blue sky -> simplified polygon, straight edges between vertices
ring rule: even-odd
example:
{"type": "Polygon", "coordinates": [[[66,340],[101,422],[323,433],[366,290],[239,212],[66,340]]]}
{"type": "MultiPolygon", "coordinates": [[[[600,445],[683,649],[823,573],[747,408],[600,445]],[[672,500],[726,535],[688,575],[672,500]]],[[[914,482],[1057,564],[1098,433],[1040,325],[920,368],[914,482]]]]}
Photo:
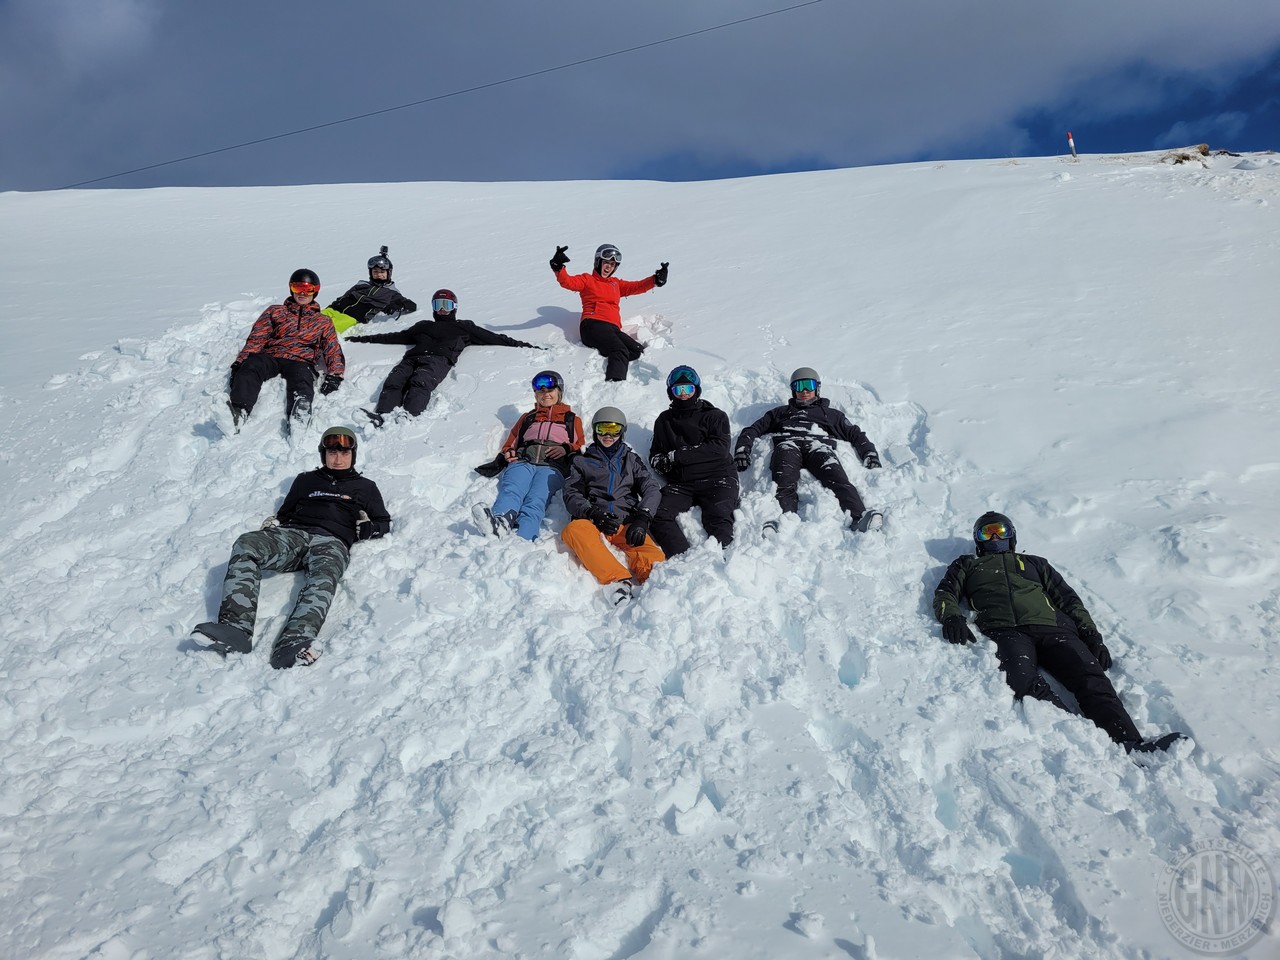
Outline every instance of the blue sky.
{"type": "Polygon", "coordinates": [[[228,0],[216,5],[165,4],[160,0],[0,0],[0,35],[19,38],[0,63],[0,190],[51,189],[427,98],[435,102],[104,181],[97,186],[230,185],[417,180],[698,179],[932,159],[1065,154],[1068,129],[1084,154],[1150,150],[1201,143],[1237,151],[1280,149],[1280,5],[1273,0],[1176,7],[1146,0],[1118,4],[1087,0],[1056,10],[1009,0],[966,7],[926,0],[876,7],[835,0],[653,0],[642,7],[563,1],[549,6],[506,0],[440,4],[228,0]]]}

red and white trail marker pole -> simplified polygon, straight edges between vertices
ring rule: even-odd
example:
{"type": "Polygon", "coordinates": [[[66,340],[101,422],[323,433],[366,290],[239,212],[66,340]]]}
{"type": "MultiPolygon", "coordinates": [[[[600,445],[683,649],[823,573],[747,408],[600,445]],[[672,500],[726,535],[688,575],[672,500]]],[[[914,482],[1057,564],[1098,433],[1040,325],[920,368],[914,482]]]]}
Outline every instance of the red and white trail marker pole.
{"type": "Polygon", "coordinates": [[[1067,140],[1073,159],[1078,159],[1072,134],[1069,130],[1067,133],[1067,140]]]}

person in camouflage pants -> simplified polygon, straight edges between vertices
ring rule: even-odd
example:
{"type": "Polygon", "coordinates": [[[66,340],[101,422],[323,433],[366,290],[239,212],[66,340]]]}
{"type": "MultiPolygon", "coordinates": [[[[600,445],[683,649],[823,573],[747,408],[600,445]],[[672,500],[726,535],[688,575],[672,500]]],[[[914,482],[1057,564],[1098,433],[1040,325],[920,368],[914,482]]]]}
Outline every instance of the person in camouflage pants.
{"type": "Polygon", "coordinates": [[[390,532],[392,522],[376,484],[354,470],[357,442],[354,432],[344,427],[332,427],[323,434],[319,447],[323,467],[297,475],[280,509],[257,530],[240,535],[234,545],[225,578],[217,622],[199,624],[193,629],[213,641],[213,647],[223,653],[251,651],[262,572],[304,572],[306,579],[298,599],[272,649],[271,665],[278,669],[315,663],[320,654],[316,639],[347,566],[350,548],[356,541],[381,537],[390,532]]]}

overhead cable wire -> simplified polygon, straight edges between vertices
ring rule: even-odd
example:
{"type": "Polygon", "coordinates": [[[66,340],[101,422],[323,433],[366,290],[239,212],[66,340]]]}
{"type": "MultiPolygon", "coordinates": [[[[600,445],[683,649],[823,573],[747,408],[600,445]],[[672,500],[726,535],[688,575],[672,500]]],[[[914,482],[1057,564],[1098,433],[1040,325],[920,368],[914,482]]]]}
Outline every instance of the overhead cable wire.
{"type": "Polygon", "coordinates": [[[71,189],[142,172],[253,146],[448,99],[525,80],[612,58],[754,21],[787,13],[823,2],[825,0],[805,0],[790,6],[606,53],[515,76],[488,82],[406,103],[243,142],[65,185],[54,190],[71,189]]]}

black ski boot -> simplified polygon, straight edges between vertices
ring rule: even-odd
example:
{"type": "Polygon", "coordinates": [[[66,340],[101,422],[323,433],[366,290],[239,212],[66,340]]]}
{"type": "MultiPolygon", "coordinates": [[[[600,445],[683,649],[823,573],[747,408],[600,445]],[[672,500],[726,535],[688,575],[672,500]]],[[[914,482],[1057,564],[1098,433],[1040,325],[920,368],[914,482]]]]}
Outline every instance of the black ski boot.
{"type": "Polygon", "coordinates": [[[1125,742],[1123,746],[1127,753],[1147,753],[1166,752],[1177,742],[1186,738],[1184,734],[1177,732],[1172,732],[1156,738],[1125,742]]]}
{"type": "Polygon", "coordinates": [[[243,630],[233,625],[219,622],[205,622],[195,626],[192,632],[202,635],[210,641],[209,648],[223,654],[234,653],[246,654],[252,652],[252,637],[243,630]]]}

